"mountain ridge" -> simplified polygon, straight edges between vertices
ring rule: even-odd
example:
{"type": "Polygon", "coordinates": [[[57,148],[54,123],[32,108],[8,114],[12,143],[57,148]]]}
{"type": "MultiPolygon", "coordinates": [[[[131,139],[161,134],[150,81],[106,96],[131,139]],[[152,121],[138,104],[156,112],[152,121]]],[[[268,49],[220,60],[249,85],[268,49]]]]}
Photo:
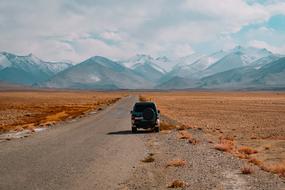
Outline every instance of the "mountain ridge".
{"type": "Polygon", "coordinates": [[[125,60],[114,61],[106,57],[100,56],[94,56],[74,65],[63,62],[49,62],[43,61],[32,54],[21,56],[6,52],[0,52],[0,79],[7,82],[51,88],[100,89],[174,89],[203,88],[207,89],[214,88],[229,89],[235,85],[236,88],[256,87],[260,88],[265,87],[276,86],[281,87],[285,86],[285,82],[281,80],[285,73],[276,71],[274,75],[275,67],[283,69],[282,65],[284,60],[282,55],[277,55],[265,49],[238,46],[230,50],[223,50],[207,55],[195,53],[185,57],[173,59],[163,56],[155,58],[149,55],[140,54],[125,60]],[[272,67],[279,60],[281,60],[278,66],[272,67]],[[258,74],[265,76],[262,78],[256,78],[258,74]],[[281,82],[276,84],[277,79],[281,82]],[[167,64],[167,68],[163,67],[167,64]]]}

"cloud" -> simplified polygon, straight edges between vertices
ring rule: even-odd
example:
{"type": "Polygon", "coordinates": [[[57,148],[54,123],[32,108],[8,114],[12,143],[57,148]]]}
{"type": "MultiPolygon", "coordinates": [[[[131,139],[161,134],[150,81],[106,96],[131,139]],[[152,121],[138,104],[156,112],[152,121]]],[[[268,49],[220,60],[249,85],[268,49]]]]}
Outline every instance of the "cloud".
{"type": "Polygon", "coordinates": [[[275,46],[273,46],[264,41],[253,40],[253,41],[248,42],[248,45],[253,47],[260,48],[265,48],[274,53],[280,54],[284,54],[285,52],[285,45],[277,47],[275,46]]]}
{"type": "MultiPolygon", "coordinates": [[[[14,52],[20,54],[34,53],[47,60],[54,60],[69,59],[78,62],[91,56],[98,55],[106,56],[116,59],[124,58],[139,53],[173,56],[183,56],[196,51],[202,51],[207,54],[211,51],[230,48],[237,44],[237,38],[241,38],[241,31],[245,26],[258,25],[265,28],[265,23],[273,16],[279,14],[285,14],[285,3],[277,0],[262,2],[258,0],[228,0],[224,1],[216,0],[184,0],[178,1],[158,0],[154,1],[149,0],[139,1],[127,0],[123,1],[107,0],[17,0],[2,0],[0,6],[0,50],[14,52]]],[[[264,33],[256,29],[252,29],[238,42],[242,45],[252,41],[264,41],[271,46],[280,47],[280,41],[285,38],[285,34],[270,29],[264,33]],[[272,42],[267,41],[268,36],[272,38],[272,42]]]]}

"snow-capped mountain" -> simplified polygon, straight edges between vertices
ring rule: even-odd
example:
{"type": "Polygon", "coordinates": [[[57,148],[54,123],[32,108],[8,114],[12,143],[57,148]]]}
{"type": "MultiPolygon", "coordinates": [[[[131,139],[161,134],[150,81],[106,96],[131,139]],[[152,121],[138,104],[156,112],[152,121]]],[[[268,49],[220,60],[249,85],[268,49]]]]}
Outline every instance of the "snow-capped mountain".
{"type": "Polygon", "coordinates": [[[152,88],[163,89],[211,88],[218,88],[229,89],[235,87],[235,89],[246,88],[260,88],[265,87],[280,88],[285,87],[284,56],[274,54],[265,49],[238,46],[233,49],[225,51],[219,51],[210,55],[194,54],[174,60],[164,56],[155,58],[149,55],[137,55],[126,60],[116,62],[104,57],[96,56],[90,58],[76,65],[63,62],[45,62],[31,54],[26,56],[19,56],[9,53],[4,52],[0,53],[0,81],[11,83],[17,83],[44,87],[59,88],[98,89],[148,89],[152,88]]]}
{"type": "Polygon", "coordinates": [[[172,79],[172,78],[176,79],[178,79],[174,77],[179,77],[191,79],[191,80],[196,79],[201,77],[200,73],[211,65],[213,64],[227,54],[223,51],[219,51],[210,55],[206,55],[195,53],[185,57],[179,59],[178,64],[168,73],[160,79],[160,83],[164,83],[172,79]]]}
{"type": "Polygon", "coordinates": [[[74,66],[58,74],[54,77],[41,85],[45,87],[58,88],[67,88],[90,89],[126,89],[147,88],[151,88],[153,84],[132,70],[118,63],[103,57],[97,56],[90,58],[85,61],[74,66]]]}
{"type": "Polygon", "coordinates": [[[162,57],[157,57],[155,60],[156,65],[158,65],[162,68],[167,72],[169,72],[176,66],[179,61],[176,59],[171,59],[165,56],[160,56],[162,57]]]}
{"type": "Polygon", "coordinates": [[[219,60],[226,55],[226,52],[222,51],[220,51],[209,55],[197,57],[198,59],[191,63],[190,61],[188,64],[181,64],[177,65],[173,71],[173,75],[176,76],[184,77],[189,78],[197,78],[201,77],[200,72],[206,69],[213,64],[219,60]]]}
{"type": "Polygon", "coordinates": [[[255,62],[258,60],[267,57],[274,55],[269,51],[265,49],[261,49],[250,47],[246,48],[239,46],[238,46],[233,49],[221,59],[215,63],[210,66],[205,70],[201,73],[203,77],[212,75],[216,73],[222,72],[236,68],[250,66],[256,65],[259,62],[255,62]]]}
{"type": "Polygon", "coordinates": [[[199,87],[202,88],[218,88],[231,89],[254,88],[260,89],[277,88],[285,88],[285,57],[284,57],[264,65],[259,68],[252,66],[237,68],[223,72],[201,79],[199,87]]]}
{"type": "Polygon", "coordinates": [[[0,55],[0,80],[16,83],[25,84],[32,84],[44,81],[48,79],[54,75],[72,66],[72,64],[63,62],[47,62],[40,59],[31,54],[24,56],[17,56],[17,55],[5,52],[1,52],[0,55]]]}
{"type": "Polygon", "coordinates": [[[150,56],[148,55],[137,55],[125,61],[120,61],[120,63],[128,68],[132,69],[134,71],[139,75],[140,75],[146,79],[151,81],[155,82],[163,76],[166,72],[167,71],[160,66],[161,65],[156,64],[157,61],[150,56]]]}
{"type": "Polygon", "coordinates": [[[182,68],[186,68],[191,65],[195,62],[199,60],[200,59],[206,55],[198,53],[197,53],[193,53],[187,56],[182,57],[177,60],[178,63],[173,67],[173,70],[178,70],[182,68]]]}

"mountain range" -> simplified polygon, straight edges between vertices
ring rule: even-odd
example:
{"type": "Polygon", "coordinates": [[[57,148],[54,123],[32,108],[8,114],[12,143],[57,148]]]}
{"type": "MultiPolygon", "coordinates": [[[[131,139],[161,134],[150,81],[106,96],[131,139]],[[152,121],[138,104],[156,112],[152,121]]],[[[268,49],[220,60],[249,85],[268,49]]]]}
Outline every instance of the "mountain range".
{"type": "Polygon", "coordinates": [[[47,80],[51,77],[64,70],[72,66],[72,63],[60,62],[47,62],[40,59],[31,54],[24,56],[19,56],[6,52],[2,52],[0,55],[0,80],[18,84],[22,84],[31,85],[37,83],[43,82],[47,80]]]}
{"type": "Polygon", "coordinates": [[[92,57],[78,64],[72,64],[68,62],[48,62],[40,59],[31,54],[26,56],[20,56],[5,52],[0,53],[0,81],[17,84],[32,85],[36,87],[53,88],[84,89],[102,89],[106,90],[115,89],[285,89],[285,56],[274,54],[266,49],[238,46],[230,50],[215,52],[209,55],[195,53],[181,58],[171,59],[165,56],[154,58],[149,55],[140,54],[125,60],[114,61],[105,57],[97,56],[92,57]]]}

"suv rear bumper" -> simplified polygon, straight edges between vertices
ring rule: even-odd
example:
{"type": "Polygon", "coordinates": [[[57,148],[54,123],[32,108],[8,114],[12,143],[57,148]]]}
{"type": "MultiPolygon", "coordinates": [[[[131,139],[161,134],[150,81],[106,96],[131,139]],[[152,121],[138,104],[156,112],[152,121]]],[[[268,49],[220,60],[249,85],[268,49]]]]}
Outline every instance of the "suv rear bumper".
{"type": "Polygon", "coordinates": [[[137,128],[141,128],[146,129],[150,128],[159,127],[159,119],[157,122],[151,121],[144,121],[134,122],[132,125],[132,127],[137,128]]]}

